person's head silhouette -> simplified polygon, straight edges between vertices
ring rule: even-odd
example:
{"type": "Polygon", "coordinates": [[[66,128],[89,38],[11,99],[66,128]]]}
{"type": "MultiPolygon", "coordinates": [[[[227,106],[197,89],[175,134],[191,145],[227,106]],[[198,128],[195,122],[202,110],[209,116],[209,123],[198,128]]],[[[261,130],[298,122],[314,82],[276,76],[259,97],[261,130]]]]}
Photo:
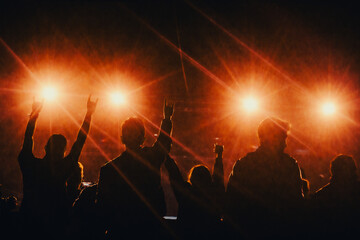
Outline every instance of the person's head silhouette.
{"type": "Polygon", "coordinates": [[[211,174],[209,170],[206,166],[202,165],[196,165],[190,170],[189,177],[189,181],[192,185],[194,187],[198,189],[206,189],[210,188],[212,183],[212,179],[211,174]]]}
{"type": "Polygon", "coordinates": [[[66,138],[63,135],[59,134],[53,134],[48,140],[46,146],[45,144],[45,148],[46,156],[48,157],[52,160],[59,160],[63,158],[65,153],[67,142],[66,138]]]}
{"type": "Polygon", "coordinates": [[[277,118],[267,118],[263,120],[260,124],[258,128],[258,136],[260,141],[260,145],[264,148],[273,152],[283,152],[286,147],[286,144],[287,134],[290,128],[290,124],[277,118]]]}
{"type": "Polygon", "coordinates": [[[122,124],[122,134],[121,139],[126,148],[132,149],[136,149],[140,147],[143,143],[145,139],[145,129],[144,124],[141,119],[134,117],[132,117],[128,119],[122,124]]]}
{"type": "Polygon", "coordinates": [[[356,167],[354,159],[350,156],[344,155],[339,155],[333,159],[330,166],[331,176],[332,181],[349,181],[356,180],[357,178],[357,167],[356,167]]]}

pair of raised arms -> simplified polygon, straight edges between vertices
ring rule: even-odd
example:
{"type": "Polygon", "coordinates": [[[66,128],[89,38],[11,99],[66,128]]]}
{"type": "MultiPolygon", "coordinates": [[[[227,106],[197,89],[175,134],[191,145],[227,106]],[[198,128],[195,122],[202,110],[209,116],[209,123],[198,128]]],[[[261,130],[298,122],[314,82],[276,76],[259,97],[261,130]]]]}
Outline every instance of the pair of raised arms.
{"type": "MultiPolygon", "coordinates": [[[[32,109],[31,115],[30,113],[30,118],[35,117],[37,117],[42,109],[44,101],[45,100],[40,101],[36,101],[34,96],[33,100],[32,109]]],[[[91,101],[91,94],[90,94],[87,101],[87,114],[92,115],[94,112],[96,108],[98,101],[98,99],[94,100],[96,101],[91,101]]]]}
{"type": "MultiPolygon", "coordinates": [[[[30,115],[31,119],[33,117],[37,117],[39,114],[43,106],[44,100],[40,101],[36,101],[33,97],[32,111],[30,115]]],[[[164,103],[164,109],[163,107],[164,118],[170,120],[173,114],[174,110],[174,104],[168,104],[165,98],[164,103]]],[[[87,101],[87,114],[88,114],[92,115],[96,108],[98,101],[98,97],[95,101],[91,101],[91,94],[90,94],[87,101]]]]}

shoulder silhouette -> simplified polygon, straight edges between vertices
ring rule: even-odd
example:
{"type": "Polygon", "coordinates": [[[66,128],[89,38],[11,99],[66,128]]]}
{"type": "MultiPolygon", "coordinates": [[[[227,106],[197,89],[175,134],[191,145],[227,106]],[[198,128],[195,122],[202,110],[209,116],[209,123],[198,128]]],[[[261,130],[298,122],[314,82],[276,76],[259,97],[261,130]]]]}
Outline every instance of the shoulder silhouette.
{"type": "Polygon", "coordinates": [[[177,221],[178,221],[179,234],[182,238],[187,239],[212,238],[219,236],[220,230],[220,223],[224,192],[224,182],[222,156],[223,146],[217,145],[215,147],[215,151],[217,155],[214,166],[213,173],[204,165],[197,165],[192,168],[189,173],[188,181],[184,180],[176,163],[170,156],[168,156],[165,165],[168,171],[172,187],[179,205],[177,221]]]}
{"type": "Polygon", "coordinates": [[[25,133],[24,142],[18,158],[23,177],[23,190],[24,194],[21,206],[21,211],[24,218],[24,234],[33,234],[37,236],[42,235],[49,237],[53,236],[59,237],[59,234],[64,232],[67,222],[68,215],[70,206],[68,193],[66,188],[68,179],[79,167],[78,160],[88,134],[92,115],[96,108],[97,100],[95,102],[91,101],[91,96],[89,96],[87,104],[87,112],[75,142],[72,147],[70,153],[65,157],[65,153],[67,142],[66,138],[60,134],[55,134],[50,137],[45,147],[45,155],[42,159],[34,157],[33,152],[33,135],[35,128],[36,122],[41,111],[43,103],[34,101],[32,106],[32,110],[25,133]]]}
{"type": "Polygon", "coordinates": [[[160,230],[163,217],[166,212],[166,208],[163,190],[161,186],[160,168],[170,150],[172,141],[170,137],[172,129],[172,123],[171,119],[173,112],[173,105],[168,105],[165,101],[164,108],[164,116],[157,140],[151,147],[146,147],[142,146],[145,138],[145,129],[142,120],[134,117],[127,120],[122,124],[121,130],[122,134],[121,139],[126,149],[121,155],[108,163],[101,168],[98,189],[98,200],[97,204],[104,220],[104,232],[107,231],[108,238],[116,238],[116,236],[132,235],[134,237],[149,236],[158,237],[155,229],[160,230]]]}
{"type": "Polygon", "coordinates": [[[320,234],[320,236],[349,238],[357,234],[356,230],[360,222],[359,218],[360,210],[359,204],[360,200],[360,182],[358,181],[357,168],[354,160],[351,156],[343,155],[339,155],[331,161],[330,168],[331,178],[329,183],[317,191],[313,196],[312,200],[313,208],[316,218],[315,217],[316,222],[314,224],[316,233],[320,234]]]}
{"type": "Polygon", "coordinates": [[[258,128],[258,134],[260,145],[256,151],[249,153],[244,157],[236,162],[230,175],[227,188],[226,221],[233,226],[234,232],[238,231],[246,237],[252,235],[259,237],[279,237],[279,235],[285,234],[294,224],[294,209],[299,209],[302,203],[303,198],[302,187],[303,184],[298,164],[294,159],[284,152],[286,145],[287,134],[290,127],[288,123],[276,118],[267,118],[261,122],[258,128]]]}

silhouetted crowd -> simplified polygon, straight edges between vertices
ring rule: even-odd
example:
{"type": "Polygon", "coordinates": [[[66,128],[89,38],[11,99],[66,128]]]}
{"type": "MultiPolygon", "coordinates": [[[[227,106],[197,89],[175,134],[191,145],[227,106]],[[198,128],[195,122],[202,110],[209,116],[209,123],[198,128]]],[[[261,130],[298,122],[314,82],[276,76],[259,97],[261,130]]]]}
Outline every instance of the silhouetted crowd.
{"type": "Polygon", "coordinates": [[[126,149],[121,155],[101,167],[98,183],[88,185],[83,182],[83,166],[78,161],[89,131],[92,115],[96,109],[97,101],[92,101],[90,95],[87,102],[87,112],[76,139],[68,155],[65,156],[67,141],[63,135],[55,134],[50,137],[45,147],[46,155],[42,158],[38,158],[33,155],[33,136],[37,120],[42,108],[43,103],[34,101],[25,134],[23,145],[17,160],[23,176],[23,197],[19,211],[16,210],[17,199],[13,197],[1,198],[0,211],[1,239],[31,238],[62,239],[306,239],[352,238],[358,234],[360,207],[360,189],[355,162],[351,156],[343,155],[336,156],[331,162],[330,168],[331,176],[330,182],[315,193],[309,195],[309,183],[295,159],[285,153],[287,135],[290,128],[288,123],[276,118],[267,118],[260,123],[258,129],[259,147],[253,152],[248,153],[234,164],[227,186],[224,185],[223,155],[224,146],[214,144],[215,162],[211,171],[206,165],[196,165],[190,171],[187,178],[182,177],[186,174],[181,172],[176,162],[169,154],[172,146],[172,120],[174,105],[164,102],[163,117],[157,139],[151,147],[143,146],[145,138],[145,127],[141,119],[134,117],[127,119],[121,126],[121,140],[126,149]],[[160,169],[163,165],[168,172],[170,183],[178,203],[178,214],[176,219],[166,219],[166,205],[162,186],[160,169]]]}

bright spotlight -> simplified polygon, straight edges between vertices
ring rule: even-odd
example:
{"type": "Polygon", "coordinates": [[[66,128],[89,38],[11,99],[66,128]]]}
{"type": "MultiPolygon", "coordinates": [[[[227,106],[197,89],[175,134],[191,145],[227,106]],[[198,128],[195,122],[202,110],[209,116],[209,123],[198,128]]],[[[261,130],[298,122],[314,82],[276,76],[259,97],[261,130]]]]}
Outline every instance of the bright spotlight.
{"type": "Polygon", "coordinates": [[[54,101],[56,98],[58,94],[56,88],[51,86],[46,86],[48,87],[44,87],[42,91],[42,96],[45,100],[50,101],[54,101]]]}
{"type": "Polygon", "coordinates": [[[124,94],[117,92],[115,92],[110,94],[110,98],[113,103],[113,104],[118,105],[122,105],[126,103],[126,98],[124,94]]]}
{"type": "Polygon", "coordinates": [[[258,107],[258,102],[256,98],[252,97],[247,97],[243,99],[242,100],[242,106],[244,110],[250,113],[253,112],[257,111],[258,107]]]}
{"type": "Polygon", "coordinates": [[[327,102],[323,104],[321,109],[323,114],[329,116],[329,115],[333,115],[336,111],[336,107],[334,103],[332,102],[327,102]]]}

